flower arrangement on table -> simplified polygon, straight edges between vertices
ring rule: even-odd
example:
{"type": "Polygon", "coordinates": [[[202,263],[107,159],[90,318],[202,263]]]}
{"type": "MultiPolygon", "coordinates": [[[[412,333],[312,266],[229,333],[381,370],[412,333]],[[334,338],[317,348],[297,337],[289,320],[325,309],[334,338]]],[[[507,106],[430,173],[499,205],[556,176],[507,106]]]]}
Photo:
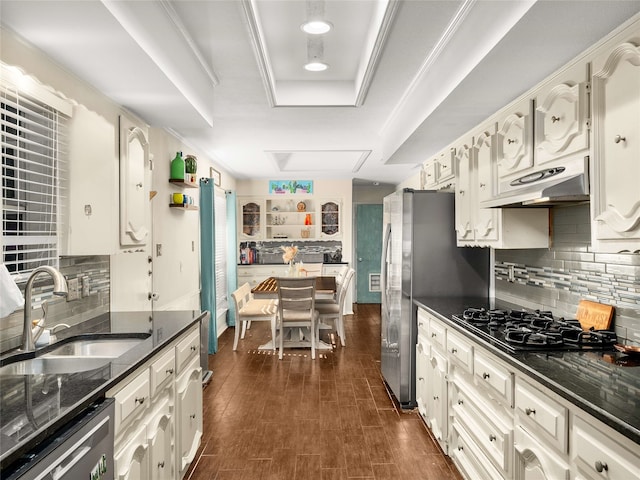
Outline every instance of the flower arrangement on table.
{"type": "Polygon", "coordinates": [[[292,246],[281,246],[281,248],[284,252],[282,256],[284,263],[288,263],[291,267],[293,264],[293,262],[298,252],[298,247],[294,245],[290,245],[292,246]]]}

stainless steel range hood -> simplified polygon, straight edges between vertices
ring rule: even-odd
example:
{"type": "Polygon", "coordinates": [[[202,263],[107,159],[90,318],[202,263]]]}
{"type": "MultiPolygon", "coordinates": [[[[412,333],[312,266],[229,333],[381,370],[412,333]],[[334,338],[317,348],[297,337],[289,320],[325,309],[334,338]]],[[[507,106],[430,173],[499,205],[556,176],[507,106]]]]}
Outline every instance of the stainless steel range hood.
{"type": "Polygon", "coordinates": [[[542,169],[511,181],[500,184],[500,194],[489,200],[480,203],[480,207],[485,208],[514,207],[542,207],[563,204],[584,203],[589,201],[589,170],[588,166],[589,156],[574,160],[564,164],[542,169]]]}

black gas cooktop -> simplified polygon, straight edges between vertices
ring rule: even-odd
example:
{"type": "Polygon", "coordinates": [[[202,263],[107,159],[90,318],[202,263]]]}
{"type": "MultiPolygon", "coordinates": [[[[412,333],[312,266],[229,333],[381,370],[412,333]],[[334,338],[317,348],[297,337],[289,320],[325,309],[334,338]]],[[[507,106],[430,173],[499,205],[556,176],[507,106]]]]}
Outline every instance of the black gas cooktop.
{"type": "Polygon", "coordinates": [[[551,311],[503,310],[488,310],[484,308],[467,308],[462,314],[453,316],[453,320],[464,328],[476,334],[490,343],[510,352],[523,351],[556,350],[572,351],[583,350],[613,350],[613,346],[617,340],[615,332],[602,330],[583,330],[578,320],[555,317],[551,311]]]}

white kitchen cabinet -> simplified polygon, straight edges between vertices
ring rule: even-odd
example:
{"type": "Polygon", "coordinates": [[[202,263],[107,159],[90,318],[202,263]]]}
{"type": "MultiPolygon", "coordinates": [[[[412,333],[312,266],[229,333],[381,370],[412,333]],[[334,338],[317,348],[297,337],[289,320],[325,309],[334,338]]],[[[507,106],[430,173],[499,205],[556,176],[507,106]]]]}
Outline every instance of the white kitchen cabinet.
{"type": "Polygon", "coordinates": [[[601,52],[593,61],[592,94],[593,100],[594,153],[592,161],[592,196],[591,200],[592,216],[592,249],[597,252],[636,252],[640,250],[640,191],[637,187],[640,181],[640,95],[640,32],[635,25],[635,31],[625,31],[601,52]]]}
{"type": "Polygon", "coordinates": [[[240,265],[237,267],[238,271],[238,284],[242,286],[245,282],[249,283],[252,288],[256,286],[264,280],[270,277],[286,276],[288,269],[288,265],[272,264],[274,265],[258,265],[244,266],[240,265]]]}
{"type": "Polygon", "coordinates": [[[471,148],[469,144],[462,142],[457,145],[455,151],[454,162],[457,166],[458,176],[457,174],[455,189],[455,223],[457,242],[458,246],[473,245],[474,241],[475,224],[474,211],[477,207],[478,202],[475,197],[476,191],[474,185],[475,170],[471,156],[471,148]]]}
{"type": "Polygon", "coordinates": [[[518,377],[516,378],[514,403],[515,405],[516,417],[522,425],[536,437],[540,439],[543,444],[552,446],[562,453],[568,453],[568,412],[566,407],[546,394],[539,388],[518,377]]]}
{"type": "Polygon", "coordinates": [[[475,384],[484,389],[492,399],[501,404],[507,408],[512,408],[513,404],[514,373],[501,363],[496,360],[493,355],[483,350],[476,350],[474,353],[474,374],[475,384]]]}
{"type": "Polygon", "coordinates": [[[172,439],[173,435],[173,388],[171,388],[163,398],[159,400],[153,409],[152,415],[147,427],[147,442],[149,446],[149,465],[150,479],[157,480],[170,480],[174,479],[174,460],[172,439]]]}
{"type": "Polygon", "coordinates": [[[577,155],[583,157],[589,154],[589,63],[580,62],[564,70],[557,76],[548,81],[540,87],[535,97],[535,159],[536,167],[577,155]]]}
{"type": "Polygon", "coordinates": [[[449,187],[454,184],[456,172],[456,163],[454,159],[455,152],[454,148],[449,147],[444,149],[434,157],[424,162],[421,173],[421,180],[422,188],[430,190],[441,189],[449,187]]]}
{"type": "Polygon", "coordinates": [[[61,248],[60,255],[108,255],[117,252],[119,248],[118,235],[118,210],[113,208],[118,202],[118,148],[116,127],[105,118],[81,105],[75,105],[73,115],[68,124],[68,168],[66,181],[67,197],[67,220],[62,229],[61,248]]]}
{"type": "Polygon", "coordinates": [[[623,480],[640,479],[640,455],[635,444],[605,425],[586,415],[576,414],[573,418],[572,441],[572,460],[578,473],[584,476],[585,480],[623,480]]]}
{"type": "Polygon", "coordinates": [[[496,141],[496,152],[497,176],[499,181],[497,193],[502,193],[501,185],[521,176],[534,167],[533,140],[532,101],[525,98],[504,111],[498,122],[498,127],[496,141]]]}
{"type": "Polygon", "coordinates": [[[139,248],[145,246],[149,240],[150,234],[150,216],[149,195],[151,179],[149,148],[146,129],[138,125],[130,119],[121,114],[120,119],[120,159],[119,163],[120,183],[119,189],[120,197],[120,244],[122,248],[133,247],[139,248]]]}
{"type": "Polygon", "coordinates": [[[149,468],[149,445],[147,440],[145,424],[141,424],[129,437],[123,446],[116,450],[114,457],[115,478],[118,480],[136,480],[151,479],[149,468]]]}
{"type": "Polygon", "coordinates": [[[427,382],[428,388],[427,395],[427,422],[436,440],[440,445],[443,451],[447,454],[448,446],[447,440],[448,430],[448,401],[447,378],[448,362],[446,356],[442,354],[434,348],[431,349],[427,371],[427,382]]]}
{"type": "Polygon", "coordinates": [[[429,352],[429,347],[428,342],[425,336],[419,334],[417,339],[416,350],[416,401],[419,413],[422,417],[426,424],[428,420],[428,398],[429,388],[428,384],[429,352]]]}
{"type": "Polygon", "coordinates": [[[570,476],[570,469],[566,461],[557,455],[543,442],[537,440],[529,434],[520,426],[516,426],[514,438],[515,459],[514,474],[515,480],[569,480],[570,476]]]}
{"type": "Polygon", "coordinates": [[[450,455],[466,479],[473,480],[498,480],[504,478],[502,474],[498,471],[479,448],[475,442],[460,424],[457,418],[453,418],[451,428],[450,455]]]}
{"type": "Polygon", "coordinates": [[[183,478],[190,464],[195,458],[201,439],[203,431],[203,424],[202,369],[199,364],[199,355],[196,355],[186,369],[178,378],[176,384],[176,409],[177,413],[176,424],[176,464],[178,472],[178,478],[183,478]]]}
{"type": "Polygon", "coordinates": [[[194,457],[202,437],[202,370],[199,364],[199,325],[197,323],[121,382],[108,391],[106,395],[115,399],[115,442],[114,446],[117,478],[142,480],[169,479],[181,480],[194,457]]]}
{"type": "Polygon", "coordinates": [[[480,202],[492,198],[497,190],[496,167],[496,123],[491,123],[476,131],[470,139],[470,146],[463,141],[459,141],[455,157],[457,172],[455,191],[456,198],[455,207],[457,246],[475,246],[505,249],[526,248],[547,248],[549,244],[549,214],[547,209],[481,208],[480,202]]]}

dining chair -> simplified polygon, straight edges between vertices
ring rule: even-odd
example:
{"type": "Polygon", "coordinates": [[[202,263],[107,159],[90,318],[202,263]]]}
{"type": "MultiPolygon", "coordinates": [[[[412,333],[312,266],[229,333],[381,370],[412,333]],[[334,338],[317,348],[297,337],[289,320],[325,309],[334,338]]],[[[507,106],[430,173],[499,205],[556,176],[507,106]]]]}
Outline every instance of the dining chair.
{"type": "Polygon", "coordinates": [[[355,273],[355,269],[349,268],[342,281],[338,290],[337,297],[335,300],[317,300],[315,307],[319,314],[319,323],[322,324],[332,321],[334,322],[334,327],[340,339],[342,347],[346,346],[346,337],[344,325],[344,307],[350,283],[355,273]]]}
{"type": "Polygon", "coordinates": [[[307,278],[303,277],[278,277],[277,281],[278,303],[278,311],[277,322],[280,330],[279,335],[279,358],[283,359],[284,339],[287,328],[305,327],[309,329],[309,336],[311,348],[311,357],[315,360],[316,341],[318,337],[318,319],[319,315],[315,307],[315,295],[316,281],[315,277],[311,277],[307,278]]]}
{"type": "Polygon", "coordinates": [[[253,296],[249,283],[245,283],[231,294],[235,305],[236,317],[235,334],[233,348],[234,352],[237,348],[240,332],[242,328],[241,338],[244,339],[246,331],[252,321],[270,321],[273,348],[274,352],[276,348],[276,318],[278,311],[276,299],[257,299],[253,296]]]}

